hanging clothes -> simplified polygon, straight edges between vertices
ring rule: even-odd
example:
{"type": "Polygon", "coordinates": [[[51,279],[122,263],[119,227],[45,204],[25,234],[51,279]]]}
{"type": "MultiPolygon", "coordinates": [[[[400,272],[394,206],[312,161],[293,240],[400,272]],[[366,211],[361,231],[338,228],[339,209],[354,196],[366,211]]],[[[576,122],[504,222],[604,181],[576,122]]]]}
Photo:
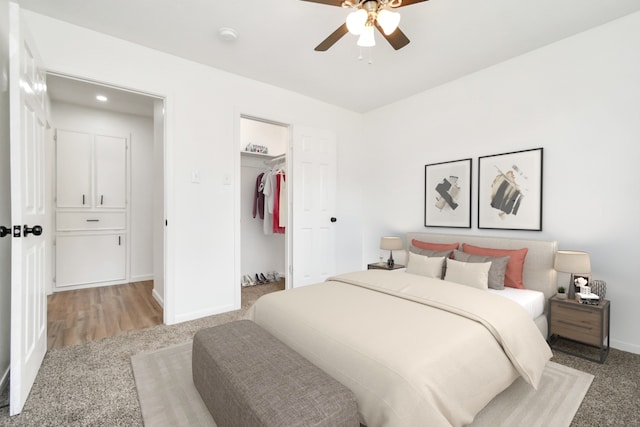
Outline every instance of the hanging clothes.
{"type": "Polygon", "coordinates": [[[279,226],[285,228],[287,223],[287,210],[288,212],[287,205],[288,207],[287,198],[287,191],[286,178],[286,174],[283,172],[281,176],[282,178],[280,183],[279,202],[280,209],[279,214],[279,226]]]}
{"type": "Polygon", "coordinates": [[[258,213],[260,219],[264,219],[264,201],[263,184],[262,180],[265,173],[262,173],[257,176],[254,194],[253,207],[253,218],[255,218],[258,213]]]}
{"type": "MultiPolygon", "coordinates": [[[[283,180],[284,175],[280,171],[274,174],[276,180],[276,190],[273,199],[274,203],[273,220],[273,232],[277,234],[282,234],[285,232],[285,228],[280,225],[280,219],[281,211],[280,207],[281,183],[283,180]]],[[[286,204],[283,209],[286,211],[286,204]]]]}

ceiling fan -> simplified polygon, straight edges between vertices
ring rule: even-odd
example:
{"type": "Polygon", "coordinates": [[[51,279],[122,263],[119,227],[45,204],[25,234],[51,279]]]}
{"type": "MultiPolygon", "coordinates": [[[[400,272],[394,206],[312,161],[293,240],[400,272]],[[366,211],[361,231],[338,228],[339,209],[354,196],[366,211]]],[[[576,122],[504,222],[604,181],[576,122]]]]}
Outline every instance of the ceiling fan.
{"type": "Polygon", "coordinates": [[[392,10],[428,0],[301,0],[333,6],[356,9],[347,16],[345,22],[313,50],[320,51],[326,51],[348,32],[358,36],[358,46],[368,47],[375,45],[373,27],[377,28],[394,49],[398,50],[407,45],[410,41],[407,37],[398,27],[400,14],[392,10]]]}

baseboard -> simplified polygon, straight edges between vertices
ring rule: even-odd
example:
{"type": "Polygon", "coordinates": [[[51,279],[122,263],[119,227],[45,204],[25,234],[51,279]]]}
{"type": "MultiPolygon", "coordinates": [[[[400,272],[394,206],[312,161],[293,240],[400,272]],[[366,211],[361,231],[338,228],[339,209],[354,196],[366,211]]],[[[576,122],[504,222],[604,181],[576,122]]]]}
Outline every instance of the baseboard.
{"type": "Polygon", "coordinates": [[[612,339],[610,343],[611,347],[620,350],[636,354],[640,354],[640,345],[630,343],[622,341],[612,339]]]}
{"type": "Polygon", "coordinates": [[[227,306],[220,307],[213,309],[187,313],[175,316],[175,323],[180,323],[201,318],[214,315],[220,314],[239,309],[241,307],[234,308],[232,304],[227,306]]]}
{"type": "Polygon", "coordinates": [[[155,288],[154,288],[152,292],[152,295],[154,299],[158,302],[160,306],[164,308],[164,303],[163,296],[159,294],[155,288]]]}
{"type": "Polygon", "coordinates": [[[129,282],[136,282],[153,280],[154,279],[154,275],[152,274],[147,274],[145,275],[131,276],[129,282]]]}

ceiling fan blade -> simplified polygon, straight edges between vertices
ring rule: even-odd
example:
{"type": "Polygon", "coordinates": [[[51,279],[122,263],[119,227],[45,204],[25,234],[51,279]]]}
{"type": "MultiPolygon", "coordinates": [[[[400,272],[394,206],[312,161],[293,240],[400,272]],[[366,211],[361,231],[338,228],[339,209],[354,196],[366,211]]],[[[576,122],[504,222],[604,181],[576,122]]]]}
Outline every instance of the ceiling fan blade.
{"type": "Polygon", "coordinates": [[[375,25],[378,30],[383,36],[391,45],[395,50],[398,50],[409,44],[410,41],[406,35],[398,27],[394,32],[389,35],[385,35],[384,32],[378,23],[376,21],[375,25]]]}
{"type": "Polygon", "coordinates": [[[347,28],[346,23],[344,23],[323,41],[313,50],[317,51],[326,51],[348,32],[347,28]]]}
{"type": "MultiPolygon", "coordinates": [[[[428,0],[402,0],[402,4],[399,6],[397,7],[402,7],[407,6],[418,3],[423,2],[428,0]]],[[[311,0],[303,0],[306,1],[313,1],[311,0]]]]}
{"type": "MultiPolygon", "coordinates": [[[[343,0],[301,0],[304,1],[317,3],[334,6],[340,6],[341,8],[343,0]]],[[[420,0],[423,1],[425,0],[420,0]]]]}

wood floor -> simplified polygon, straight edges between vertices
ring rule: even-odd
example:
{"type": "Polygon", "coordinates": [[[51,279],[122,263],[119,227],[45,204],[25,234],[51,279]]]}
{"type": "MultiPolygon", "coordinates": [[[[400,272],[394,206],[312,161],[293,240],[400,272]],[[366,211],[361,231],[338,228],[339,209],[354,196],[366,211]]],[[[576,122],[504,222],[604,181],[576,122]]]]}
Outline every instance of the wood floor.
{"type": "Polygon", "coordinates": [[[163,309],[152,296],[153,281],[141,281],[127,284],[53,293],[48,298],[48,349],[57,348],[80,344],[99,339],[120,334],[127,331],[138,330],[161,324],[163,320],[163,309]]]}

